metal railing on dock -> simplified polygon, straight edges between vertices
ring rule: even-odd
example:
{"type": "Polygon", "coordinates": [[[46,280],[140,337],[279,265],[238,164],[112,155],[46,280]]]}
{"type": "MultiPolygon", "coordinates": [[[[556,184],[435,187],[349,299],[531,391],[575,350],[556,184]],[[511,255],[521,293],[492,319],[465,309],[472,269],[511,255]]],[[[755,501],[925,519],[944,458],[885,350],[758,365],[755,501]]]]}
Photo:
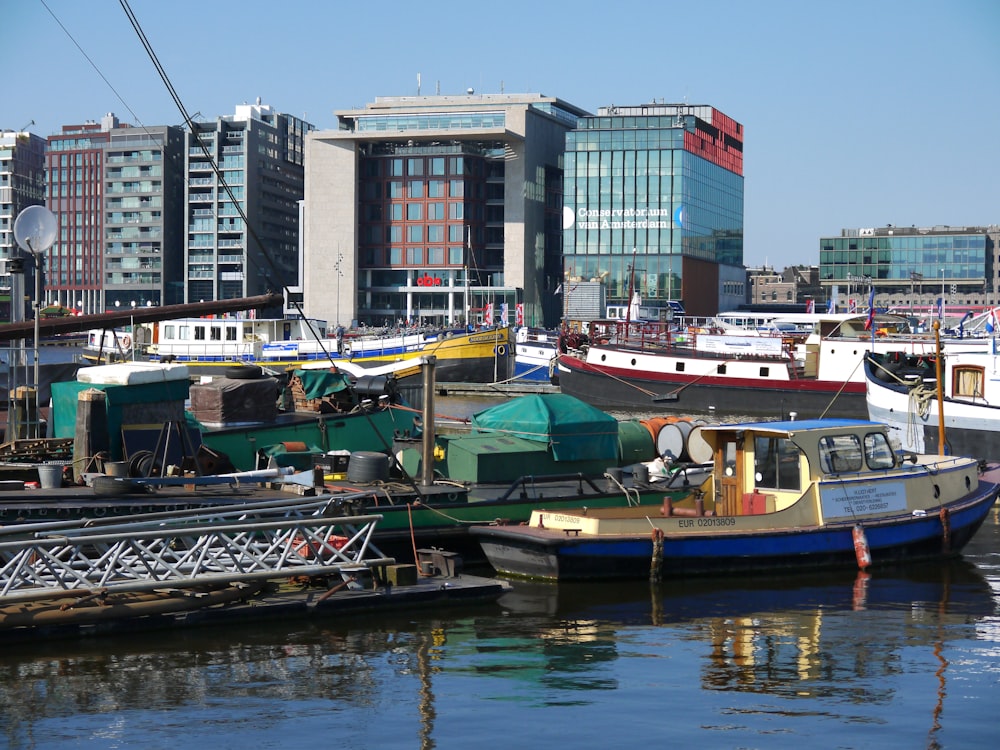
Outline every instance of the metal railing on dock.
{"type": "Polygon", "coordinates": [[[15,525],[0,529],[0,602],[30,601],[50,598],[69,591],[135,592],[265,580],[289,577],[327,575],[353,569],[378,567],[393,564],[371,542],[380,515],[343,515],[339,497],[325,497],[303,502],[275,502],[226,506],[199,513],[177,511],[120,517],[114,519],[15,525]]]}

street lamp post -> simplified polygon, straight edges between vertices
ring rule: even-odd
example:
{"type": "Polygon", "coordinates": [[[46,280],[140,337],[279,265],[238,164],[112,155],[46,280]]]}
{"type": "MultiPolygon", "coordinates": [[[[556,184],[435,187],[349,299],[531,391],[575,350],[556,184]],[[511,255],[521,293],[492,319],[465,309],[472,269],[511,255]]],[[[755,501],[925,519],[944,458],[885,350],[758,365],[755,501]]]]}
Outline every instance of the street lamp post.
{"type": "Polygon", "coordinates": [[[45,206],[33,205],[21,211],[14,223],[14,233],[16,242],[33,256],[35,267],[35,291],[33,303],[34,317],[34,382],[37,399],[40,386],[39,346],[40,338],[41,280],[45,254],[55,241],[57,230],[57,221],[54,214],[45,206]]]}

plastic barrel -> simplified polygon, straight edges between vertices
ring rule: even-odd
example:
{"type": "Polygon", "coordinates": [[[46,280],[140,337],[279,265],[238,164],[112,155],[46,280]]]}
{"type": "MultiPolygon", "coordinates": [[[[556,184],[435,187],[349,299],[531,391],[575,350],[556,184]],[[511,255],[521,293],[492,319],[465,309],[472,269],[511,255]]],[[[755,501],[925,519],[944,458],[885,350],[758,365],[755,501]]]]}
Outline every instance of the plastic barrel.
{"type": "Polygon", "coordinates": [[[624,464],[649,461],[655,458],[655,446],[650,433],[646,426],[641,422],[633,420],[619,422],[618,428],[619,438],[619,460],[624,464]]]}
{"type": "Polygon", "coordinates": [[[698,424],[694,426],[687,439],[687,451],[689,459],[695,463],[704,463],[712,460],[713,456],[713,452],[711,447],[702,434],[705,425],[698,424]]]}

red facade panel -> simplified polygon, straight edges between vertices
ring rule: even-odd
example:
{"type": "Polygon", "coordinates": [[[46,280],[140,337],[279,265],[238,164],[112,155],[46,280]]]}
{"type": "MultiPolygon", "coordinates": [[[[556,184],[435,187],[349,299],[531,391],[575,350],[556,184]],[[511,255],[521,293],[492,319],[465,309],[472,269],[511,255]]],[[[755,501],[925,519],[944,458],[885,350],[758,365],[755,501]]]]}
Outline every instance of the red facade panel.
{"type": "Polygon", "coordinates": [[[715,164],[742,176],[743,172],[743,127],[733,119],[713,108],[711,126],[705,130],[686,131],[684,135],[684,147],[686,151],[696,154],[715,164]],[[714,135],[706,130],[716,130],[714,135]]]}

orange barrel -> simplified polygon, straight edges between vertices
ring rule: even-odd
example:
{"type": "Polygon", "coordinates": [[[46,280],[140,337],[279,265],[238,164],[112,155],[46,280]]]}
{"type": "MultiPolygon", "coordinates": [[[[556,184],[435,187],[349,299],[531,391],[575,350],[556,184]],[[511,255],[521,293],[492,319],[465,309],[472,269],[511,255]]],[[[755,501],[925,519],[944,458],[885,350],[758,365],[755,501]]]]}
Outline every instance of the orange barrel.
{"type": "Polygon", "coordinates": [[[711,461],[713,457],[713,450],[703,435],[704,424],[696,424],[687,438],[687,454],[692,463],[705,463],[711,461]]]}
{"type": "Polygon", "coordinates": [[[683,460],[687,457],[686,448],[687,437],[694,427],[689,421],[678,420],[670,424],[664,425],[659,432],[656,443],[657,454],[665,459],[668,455],[674,460],[683,460]]]}
{"type": "Polygon", "coordinates": [[[644,424],[650,433],[655,446],[660,429],[661,430],[664,425],[676,420],[666,417],[653,417],[653,418],[642,420],[642,424],[644,424]]]}

